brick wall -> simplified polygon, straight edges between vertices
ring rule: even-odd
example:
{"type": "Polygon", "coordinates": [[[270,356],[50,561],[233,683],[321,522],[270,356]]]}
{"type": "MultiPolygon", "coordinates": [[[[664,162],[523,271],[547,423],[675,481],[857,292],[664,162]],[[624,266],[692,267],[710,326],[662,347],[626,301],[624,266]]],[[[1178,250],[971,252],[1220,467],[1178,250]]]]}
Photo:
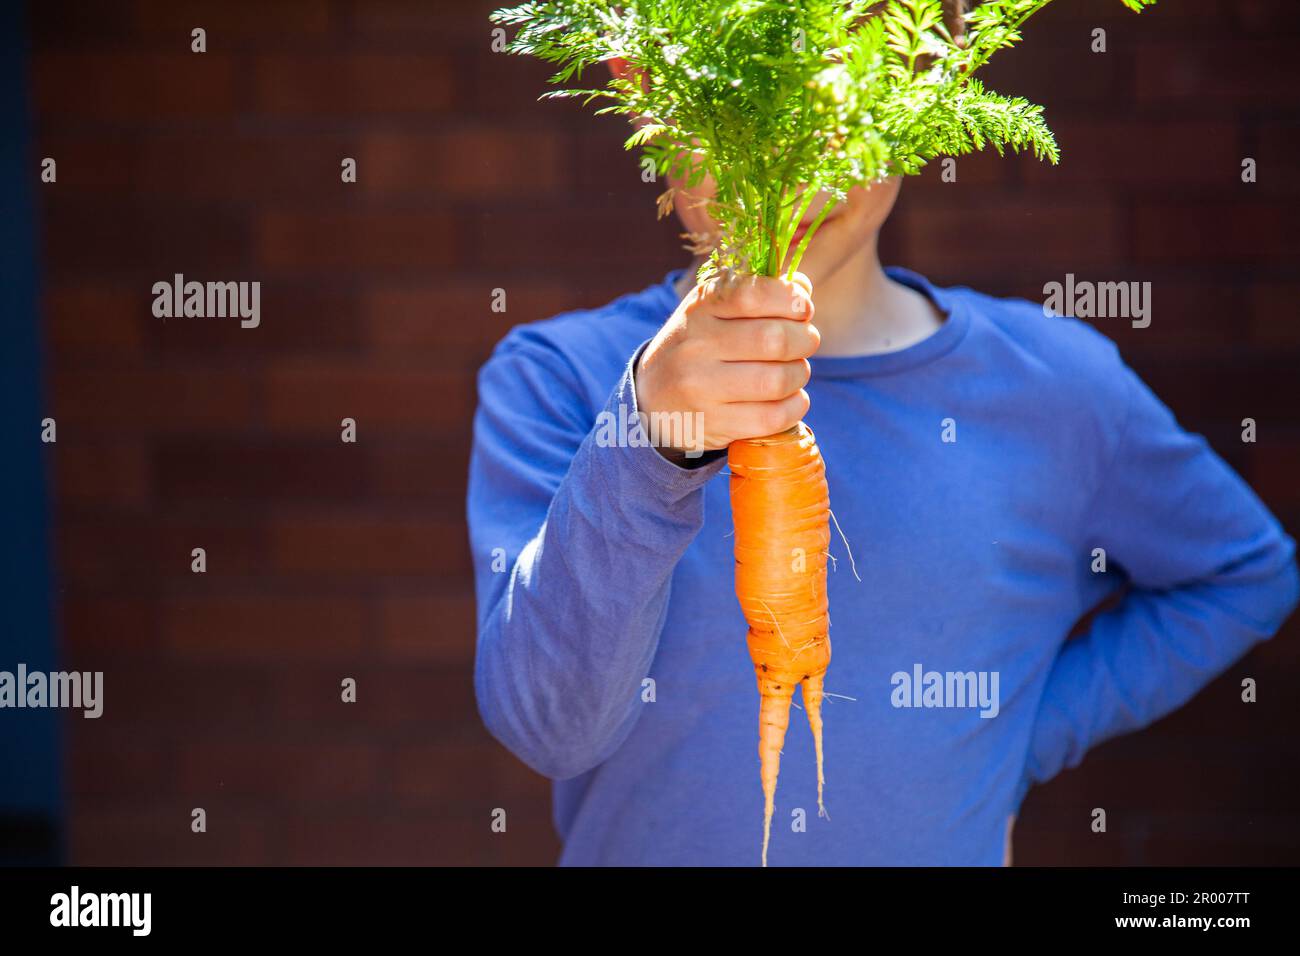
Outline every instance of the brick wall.
{"type": "MultiPolygon", "coordinates": [[[[683,261],[673,227],[652,217],[655,189],[621,147],[622,125],[563,104],[536,104],[547,69],[491,53],[486,2],[376,0],[233,3],[150,0],[89,5],[50,1],[32,5],[37,155],[57,158],[58,182],[40,187],[49,404],[59,429],[54,459],[61,631],[69,667],[105,671],[110,703],[101,721],[69,720],[70,852],[77,863],[549,863],[557,852],[546,786],[486,737],[473,706],[471,582],[462,512],[474,371],[508,326],[641,287],[683,261]],[[243,331],[235,320],[153,319],[151,285],[178,272],[197,280],[261,280],[263,326],[243,331]],[[488,814],[508,808],[508,834],[491,834],[488,814]],[[339,703],[342,678],[358,679],[358,703],[339,703]],[[489,311],[491,289],[508,289],[509,313],[489,311]],[[191,808],[207,809],[208,833],[190,834],[191,808]],[[339,441],[341,418],[357,419],[358,443],[339,441]],[[340,182],[342,158],[358,160],[359,182],[340,182]],[[192,28],[207,30],[208,53],[189,52],[192,28]],[[190,573],[193,547],[207,549],[207,574],[190,573]]],[[[989,84],[1046,104],[1065,156],[1057,169],[987,155],[960,160],[957,183],[939,183],[937,166],[908,186],[884,237],[885,256],[947,282],[1039,298],[1043,282],[1074,272],[1082,278],[1152,280],[1155,314],[1148,330],[1098,322],[1188,425],[1204,432],[1295,530],[1300,524],[1300,322],[1296,321],[1297,94],[1286,70],[1298,22],[1282,2],[1171,0],[1137,19],[1112,0],[1062,0],[989,70],[989,84]],[[1239,442],[1241,418],[1259,420],[1258,444],[1239,442]],[[1259,183],[1240,183],[1242,157],[1258,159],[1259,183]],[[1090,53],[1090,30],[1107,28],[1109,52],[1090,53]]],[[[1248,658],[1182,712],[1145,733],[1112,743],[1029,799],[1016,837],[1020,863],[1294,862],[1300,855],[1296,802],[1297,626],[1248,658]],[[1088,834],[1087,811],[1111,807],[1109,838],[1088,834]],[[1236,704],[1238,681],[1258,677],[1260,704],[1236,704]]]]}

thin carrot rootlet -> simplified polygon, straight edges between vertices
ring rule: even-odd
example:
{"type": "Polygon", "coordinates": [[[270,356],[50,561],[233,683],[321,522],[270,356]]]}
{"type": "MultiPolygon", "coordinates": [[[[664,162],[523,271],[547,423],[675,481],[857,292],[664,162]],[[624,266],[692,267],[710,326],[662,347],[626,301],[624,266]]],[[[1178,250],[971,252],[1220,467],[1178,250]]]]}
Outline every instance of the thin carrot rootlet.
{"type": "Polygon", "coordinates": [[[760,698],[759,754],[765,807],[762,863],[766,867],[779,765],[795,687],[802,684],[804,703],[816,748],[819,814],[825,817],[821,705],[824,679],[831,658],[827,592],[827,558],[830,544],[829,497],[823,459],[810,429],[802,423],[777,435],[733,442],[729,447],[730,491],[734,528],[736,592],[749,628],[747,642],[756,673],[760,698]]]}

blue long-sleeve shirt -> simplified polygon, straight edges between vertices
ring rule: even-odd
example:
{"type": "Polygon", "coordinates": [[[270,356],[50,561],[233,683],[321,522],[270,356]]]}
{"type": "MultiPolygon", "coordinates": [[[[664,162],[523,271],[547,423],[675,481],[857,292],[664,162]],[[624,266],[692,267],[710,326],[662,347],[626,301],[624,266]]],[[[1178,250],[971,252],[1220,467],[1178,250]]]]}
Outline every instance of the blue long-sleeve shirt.
{"type": "MultiPolygon", "coordinates": [[[[947,316],[938,331],[915,345],[884,355],[813,358],[808,416],[826,460],[832,510],[852,550],[859,581],[837,534],[829,590],[832,650],[824,711],[827,820],[818,819],[812,739],[801,713],[794,712],[784,747],[770,855],[772,865],[1000,864],[1007,821],[1031,785],[1048,779],[1106,738],[1144,726],[1179,706],[1280,624],[1298,601],[1294,544],[1251,491],[1198,436],[1185,432],[1100,333],[1073,319],[1046,316],[1037,304],[936,287],[914,273],[891,268],[890,275],[929,296],[947,316]],[[1065,641],[1077,619],[1125,581],[1130,590],[1081,637],[1065,641]]],[[[677,306],[675,270],[660,283],[605,306],[515,328],[480,371],[468,504],[479,613],[475,681],[479,709],[489,730],[524,762],[554,780],[554,814],[568,864],[757,864],[761,837],[757,690],[734,586],[726,459],[686,469],[640,443],[611,443],[597,416],[634,411],[633,359],[677,306]]]]}

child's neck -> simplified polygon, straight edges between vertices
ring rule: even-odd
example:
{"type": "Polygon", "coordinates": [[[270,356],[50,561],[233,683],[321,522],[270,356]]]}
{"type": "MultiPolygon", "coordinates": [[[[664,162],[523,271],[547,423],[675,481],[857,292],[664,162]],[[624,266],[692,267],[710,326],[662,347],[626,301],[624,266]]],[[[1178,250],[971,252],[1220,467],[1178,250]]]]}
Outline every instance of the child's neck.
{"type": "MultiPolygon", "coordinates": [[[[916,343],[932,334],[944,323],[943,315],[926,296],[889,278],[883,271],[874,246],[863,249],[828,276],[814,277],[813,298],[816,310],[814,320],[822,339],[818,354],[825,356],[859,355],[895,351],[916,343]]],[[[684,296],[691,286],[702,259],[696,259],[677,285],[679,295],[684,296]]]]}

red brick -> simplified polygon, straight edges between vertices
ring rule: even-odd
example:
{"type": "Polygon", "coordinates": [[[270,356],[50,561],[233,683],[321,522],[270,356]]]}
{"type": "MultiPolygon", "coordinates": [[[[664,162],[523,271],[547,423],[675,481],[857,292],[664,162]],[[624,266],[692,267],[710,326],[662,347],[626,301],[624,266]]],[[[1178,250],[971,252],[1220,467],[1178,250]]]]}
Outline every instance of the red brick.
{"type": "Polygon", "coordinates": [[[410,660],[378,665],[371,661],[379,659],[369,649],[365,654],[315,666],[304,665],[275,675],[275,711],[272,724],[287,732],[310,733],[331,737],[346,736],[427,742],[430,738],[451,739],[487,736],[479,724],[469,673],[461,666],[424,665],[410,660]],[[355,680],[356,701],[342,701],[342,680],[355,680]]]}
{"type": "Polygon", "coordinates": [[[504,806],[530,806],[542,808],[549,815],[552,790],[551,781],[532,770],[503,747],[498,745],[492,748],[493,779],[492,784],[493,796],[504,806]]]}
{"type": "MultiPolygon", "coordinates": [[[[978,193],[992,186],[1005,185],[1011,178],[1011,171],[1022,165],[1021,159],[1009,150],[1005,155],[1000,155],[990,146],[981,151],[953,157],[937,157],[925,166],[917,177],[906,183],[906,187],[911,190],[925,189],[929,194],[937,197],[958,194],[964,191],[978,193]],[[956,178],[950,182],[944,180],[944,159],[955,158],[954,174],[956,178]]],[[[1038,164],[1031,159],[1023,164],[1032,167],[1038,164]]]]}
{"type": "Polygon", "coordinates": [[[1294,12],[1287,0],[1232,0],[1223,4],[1218,24],[1211,21],[1209,28],[1230,29],[1234,32],[1253,32],[1272,37],[1300,32],[1300,25],[1293,16],[1294,12]]]}
{"type": "Polygon", "coordinates": [[[491,839],[502,836],[490,832],[490,817],[486,814],[471,827],[463,817],[438,813],[433,806],[404,812],[295,812],[283,821],[284,853],[300,865],[331,866],[446,866],[481,865],[488,861],[494,849],[491,839]]]}
{"type": "Polygon", "coordinates": [[[639,202],[634,206],[560,207],[545,210],[516,208],[505,212],[482,212],[472,223],[473,250],[480,266],[487,270],[525,269],[554,271],[580,269],[589,270],[624,267],[635,261],[645,270],[662,275],[671,268],[688,263],[690,257],[681,251],[680,224],[667,220],[657,222],[651,205],[639,202]]]}
{"type": "Polygon", "coordinates": [[[355,188],[341,181],[341,160],[356,155],[358,138],[342,134],[318,132],[288,133],[282,130],[263,133],[198,129],[145,133],[141,131],[100,133],[64,132],[57,129],[44,132],[39,138],[38,154],[57,160],[57,183],[41,184],[38,194],[45,202],[63,204],[107,195],[139,201],[167,197],[220,202],[232,199],[311,198],[330,193],[344,201],[355,188]]]}
{"type": "Polygon", "coordinates": [[[1189,204],[1172,201],[1162,202],[1137,202],[1134,210],[1133,245],[1135,262],[1175,265],[1184,268],[1206,265],[1241,264],[1255,266],[1270,263],[1280,265],[1293,263],[1300,254],[1300,238],[1290,226],[1293,217],[1291,211],[1273,203],[1219,200],[1189,204]]]}
{"type": "MultiPolygon", "coordinates": [[[[1098,317],[1084,320],[1118,345],[1128,360],[1160,362],[1173,351],[1185,358],[1205,358],[1222,355],[1223,348],[1240,346],[1243,326],[1248,320],[1250,296],[1240,283],[1223,280],[1208,281],[1177,270],[1144,268],[1138,271],[1129,266],[1117,265],[1076,274],[1076,281],[1151,282],[1150,325],[1135,329],[1131,319],[1120,317],[1098,317]]],[[[1026,276],[1015,281],[1003,281],[996,284],[973,275],[969,280],[985,293],[1040,303],[1044,301],[1043,282],[1040,276],[1026,276]]],[[[1048,281],[1064,281],[1062,277],[1048,281]]]]}
{"type": "Polygon", "coordinates": [[[1115,266],[1119,262],[1118,213],[1104,197],[1090,202],[1043,196],[998,202],[984,201],[908,203],[904,232],[905,260],[910,266],[945,282],[953,275],[975,275],[992,270],[1006,274],[1021,270],[1062,279],[1066,273],[1115,266]]]}
{"type": "Polygon", "coordinates": [[[124,658],[145,653],[156,653],[159,647],[156,605],[149,597],[124,597],[69,594],[64,597],[61,609],[61,628],[64,650],[75,660],[124,658]]]}
{"type": "MultiPolygon", "coordinates": [[[[663,271],[656,273],[654,265],[647,268],[630,268],[603,270],[596,276],[575,276],[566,285],[565,299],[560,308],[552,311],[538,313],[538,317],[548,317],[559,311],[600,308],[629,292],[637,291],[662,280],[670,268],[687,268],[690,264],[690,256],[683,253],[664,266],[663,271]]],[[[516,316],[516,322],[532,320],[530,316],[516,316]]],[[[669,315],[663,315],[665,321],[669,315]]]]}
{"type": "Polygon", "coordinates": [[[1173,3],[1161,3],[1137,17],[1114,0],[1077,0],[1073,3],[1052,3],[1028,22],[1027,43],[1032,44],[1040,34],[1057,37],[1060,30],[1071,32],[1079,25],[1104,26],[1109,30],[1121,29],[1124,37],[1135,42],[1168,36],[1170,28],[1189,25],[1203,28],[1224,17],[1225,6],[1231,7],[1240,0],[1177,0],[1173,3]]]}
{"type": "Polygon", "coordinates": [[[482,45],[479,51],[485,55],[491,48],[491,24],[488,19],[490,12],[498,6],[493,0],[461,0],[455,4],[442,5],[436,10],[421,0],[353,0],[349,5],[349,24],[362,35],[401,39],[417,36],[421,42],[463,43],[478,39],[482,45]]]}
{"type": "MultiPolygon", "coordinates": [[[[361,735],[373,732],[373,706],[382,693],[382,681],[372,677],[376,672],[369,663],[362,665],[355,656],[302,663],[291,670],[282,671],[276,675],[274,705],[271,723],[284,733],[315,733],[323,736],[361,735]],[[344,679],[356,681],[356,701],[346,701],[342,698],[344,679]]],[[[364,659],[368,662],[372,659],[368,650],[364,659]]]]}
{"type": "Polygon", "coordinates": [[[1254,284],[1251,290],[1249,311],[1250,315],[1249,331],[1252,342],[1263,347],[1300,347],[1300,322],[1296,321],[1297,304],[1300,300],[1300,282],[1261,281],[1254,284]]]}
{"type": "Polygon", "coordinates": [[[38,52],[33,59],[33,86],[36,112],[41,116],[160,123],[169,119],[190,120],[232,116],[236,107],[237,62],[232,56],[215,52],[199,54],[189,52],[189,36],[177,37],[177,52],[38,52]]]}
{"type": "Polygon", "coordinates": [[[452,664],[468,667],[473,660],[476,638],[475,602],[472,594],[389,596],[379,600],[379,631],[382,649],[386,656],[396,659],[433,664],[452,664]]]}
{"type": "Polygon", "coordinates": [[[31,5],[25,9],[34,46],[38,49],[69,45],[69,41],[83,43],[88,40],[98,43],[119,41],[130,37],[133,26],[129,17],[124,16],[120,4],[106,3],[90,5],[62,2],[48,2],[31,5]]]}
{"type": "Polygon", "coordinates": [[[357,445],[364,446],[368,435],[388,429],[419,429],[427,432],[441,428],[463,429],[473,408],[474,396],[473,376],[471,370],[423,371],[400,367],[386,368],[381,365],[323,361],[308,363],[282,363],[270,372],[267,387],[267,419],[276,427],[309,429],[321,436],[340,436],[342,418],[353,418],[357,424],[357,445]]]}
{"type": "Polygon", "coordinates": [[[244,521],[210,519],[203,521],[153,517],[115,517],[106,514],[79,520],[65,519],[59,524],[58,547],[61,569],[73,584],[100,585],[128,582],[135,585],[160,577],[203,579],[191,571],[192,549],[203,546],[207,554],[207,576],[215,578],[236,578],[257,575],[262,567],[265,548],[261,526],[244,521]]]}
{"type": "Polygon", "coordinates": [[[400,805],[443,812],[455,807],[482,812],[495,798],[491,786],[492,777],[491,756],[479,743],[446,742],[409,744],[397,747],[392,756],[393,791],[400,805]]]}
{"type": "Polygon", "coordinates": [[[185,598],[170,600],[163,605],[161,628],[163,644],[178,656],[190,659],[251,660],[282,663],[296,660],[315,661],[343,657],[362,649],[365,620],[361,602],[355,598],[315,595],[300,598],[272,597],[185,598]]]}
{"type": "Polygon", "coordinates": [[[308,743],[274,740],[188,739],[178,754],[177,788],[201,802],[204,792],[220,793],[223,798],[255,798],[261,801],[292,800],[296,807],[303,809],[326,806],[351,799],[377,796],[382,756],[368,745],[344,742],[308,743]]]}
{"type": "Polygon", "coordinates": [[[366,495],[367,486],[365,454],[354,445],[341,443],[243,440],[200,440],[178,438],[165,440],[158,444],[154,460],[160,497],[164,500],[192,501],[199,500],[269,502],[334,500],[352,502],[366,495]]]}
{"type": "Polygon", "coordinates": [[[483,198],[529,197],[554,193],[562,179],[565,158],[560,138],[544,129],[524,130],[477,127],[437,133],[378,133],[367,136],[358,149],[358,184],[365,192],[388,196],[443,196],[459,200],[483,198]]]}
{"type": "Polygon", "coordinates": [[[247,274],[248,231],[243,218],[231,211],[212,208],[151,207],[141,203],[126,205],[115,201],[107,203],[61,203],[46,212],[44,253],[51,276],[68,284],[91,277],[115,273],[129,275],[140,282],[145,315],[151,318],[152,286],[157,281],[170,282],[176,272],[197,280],[253,280],[261,277],[247,274]]]}
{"type": "Polygon", "coordinates": [[[1252,485],[1261,498],[1275,508],[1291,508],[1300,507],[1300,433],[1293,432],[1288,436],[1274,437],[1270,435],[1269,440],[1257,443],[1250,451],[1253,461],[1252,476],[1252,485]]]}
{"type": "Polygon", "coordinates": [[[176,795],[176,753],[172,743],[159,739],[142,738],[136,731],[113,730],[81,733],[82,728],[75,723],[71,727],[72,743],[79,756],[69,767],[70,790],[75,800],[103,808],[109,806],[136,807],[162,798],[171,799],[176,795]]]}
{"type": "Polygon", "coordinates": [[[164,353],[188,356],[221,354],[223,358],[246,356],[251,362],[263,359],[270,354],[290,352],[295,355],[349,353],[356,350],[363,339],[356,296],[352,289],[323,284],[278,280],[262,282],[260,288],[259,325],[254,329],[244,329],[238,320],[151,320],[148,336],[150,342],[164,353]]]}
{"type": "Polygon", "coordinates": [[[39,182],[37,197],[46,204],[64,203],[73,198],[95,197],[109,194],[118,195],[137,188],[137,173],[135,159],[139,139],[122,133],[89,135],[84,133],[74,134],[52,130],[39,132],[36,150],[42,162],[47,157],[55,160],[56,181],[52,183],[39,182]]]}
{"type": "Polygon", "coordinates": [[[1007,95],[1020,96],[1045,107],[1045,117],[1051,127],[1060,111],[1111,113],[1130,96],[1128,81],[1135,52],[1134,41],[1121,42],[1115,33],[1108,34],[1108,53],[1092,53],[1091,24],[1079,24],[1070,28],[1067,34],[1035,41],[1036,26],[1031,21],[1024,44],[998,53],[980,75],[987,89],[1007,95]]]}
{"type": "Polygon", "coordinates": [[[477,282],[460,280],[414,285],[374,285],[365,295],[362,306],[368,344],[379,350],[407,353],[413,350],[457,357],[485,359],[491,347],[516,324],[545,318],[578,307],[576,290],[559,283],[503,277],[496,280],[485,278],[477,282]],[[505,312],[491,310],[495,288],[505,291],[505,312]]]}
{"type": "Polygon", "coordinates": [[[334,197],[339,202],[345,201],[354,187],[341,181],[341,163],[344,157],[355,156],[354,138],[338,133],[273,131],[262,134],[213,130],[157,133],[137,140],[130,149],[128,195],[139,197],[167,196],[221,202],[237,198],[243,201],[298,198],[334,197]]]}
{"type": "Polygon", "coordinates": [[[1150,732],[1131,736],[1128,748],[1115,744],[1115,755],[1126,759],[1157,761],[1178,752],[1200,754],[1208,763],[1249,757],[1253,764],[1257,759],[1249,754],[1252,749],[1264,750],[1263,763],[1267,763],[1271,751],[1290,748],[1293,742],[1285,729],[1300,719],[1300,702],[1290,695],[1272,692],[1290,681],[1300,664],[1289,651],[1290,640],[1300,633],[1300,621],[1293,617],[1273,639],[1258,645],[1207,686],[1190,703],[1160,721],[1150,732]],[[1241,701],[1242,679],[1251,676],[1259,682],[1260,697],[1254,704],[1241,701]]]}
{"type": "Polygon", "coordinates": [[[1199,111],[1217,108],[1261,110],[1271,108],[1291,109],[1294,103],[1289,76],[1291,45],[1275,38],[1246,41],[1235,37],[1232,43],[1208,42],[1197,45],[1182,44],[1146,47],[1136,62],[1135,90],[1139,104],[1147,106],[1183,106],[1194,103],[1199,111]]]}
{"type": "MultiPolygon", "coordinates": [[[[1018,822],[1013,839],[1013,858],[1015,866],[1117,866],[1134,865],[1137,861],[1132,858],[1130,848],[1132,840],[1112,826],[1110,832],[1103,834],[1092,833],[1084,826],[1077,830],[1062,831],[1056,828],[1022,826],[1018,822]]],[[[1084,820],[1091,819],[1085,815],[1084,820]]]]}
{"type": "MultiPolygon", "coordinates": [[[[505,117],[519,117],[529,122],[543,121],[552,128],[575,129],[590,128],[594,121],[591,108],[583,109],[574,100],[537,102],[540,96],[555,87],[548,82],[556,71],[555,67],[534,58],[490,52],[490,44],[487,52],[461,61],[462,78],[456,104],[458,112],[477,121],[490,117],[499,120],[505,117]]],[[[594,66],[590,75],[594,78],[598,76],[594,66]]]]}
{"type": "Polygon", "coordinates": [[[518,818],[520,814],[516,813],[509,818],[512,828],[502,837],[509,837],[493,845],[496,854],[492,861],[493,866],[526,867],[554,867],[559,859],[561,847],[549,815],[535,815],[531,813],[522,821],[518,818]]]}
{"type": "Polygon", "coordinates": [[[573,193],[580,201],[593,203],[620,202],[633,195],[637,196],[645,209],[654,209],[657,198],[669,185],[662,180],[650,183],[643,182],[641,161],[643,155],[640,149],[626,150],[623,144],[633,130],[628,119],[614,116],[588,118],[565,140],[566,160],[573,183],[573,193]]]}
{"type": "Polygon", "coordinates": [[[149,290],[124,284],[59,285],[46,290],[44,303],[45,327],[48,341],[54,350],[56,359],[61,360],[66,356],[93,356],[101,365],[106,355],[138,355],[145,336],[146,316],[150,316],[152,297],[146,294],[149,290]]]}
{"type": "Polygon", "coordinates": [[[1252,811],[1278,805],[1280,799],[1258,791],[1261,781],[1277,774],[1278,768],[1260,764],[1257,754],[1252,756],[1252,768],[1242,773],[1240,755],[1224,754],[1222,762],[1215,762],[1203,744],[1192,752],[1163,754],[1157,759],[1116,761],[1105,768],[1109,792],[1107,806],[1136,807],[1151,803],[1166,812],[1211,812],[1216,808],[1232,808],[1236,811],[1252,811]]]}
{"type": "Polygon", "coordinates": [[[377,498],[423,503],[427,506],[440,506],[453,518],[463,513],[463,501],[467,481],[469,453],[468,441],[451,442],[432,442],[389,444],[366,449],[372,483],[372,492],[377,498]]]}
{"type": "MultiPolygon", "coordinates": [[[[1265,193],[1293,196],[1300,191],[1300,175],[1297,175],[1296,158],[1300,153],[1300,124],[1293,119],[1261,123],[1257,133],[1256,148],[1250,152],[1257,163],[1256,171],[1257,181],[1248,188],[1257,187],[1265,193]]],[[[1243,150],[1243,159],[1248,154],[1243,150]]]]}
{"type": "Polygon", "coordinates": [[[452,268],[461,260],[462,230],[455,216],[444,212],[344,212],[324,210],[309,213],[271,212],[262,215],[257,223],[256,254],[259,262],[272,270],[326,274],[342,269],[353,271],[409,271],[452,268]]]}
{"type": "Polygon", "coordinates": [[[70,818],[68,840],[71,863],[81,866],[132,866],[187,865],[264,866],[272,864],[272,827],[264,815],[245,807],[228,807],[214,801],[197,798],[187,801],[179,798],[168,803],[153,802],[143,807],[102,809],[89,800],[74,803],[70,818]],[[191,812],[198,805],[207,811],[207,833],[191,833],[191,812]]]}
{"type": "Polygon", "coordinates": [[[1203,431],[1206,422],[1221,422],[1240,436],[1240,420],[1246,417],[1255,418],[1267,429],[1270,420],[1288,426],[1300,420],[1300,394],[1292,385],[1288,373],[1295,363],[1284,357],[1244,356],[1227,367],[1219,358],[1186,358],[1171,356],[1157,365],[1145,365],[1139,370],[1145,380],[1171,407],[1182,420],[1198,422],[1197,427],[1203,431]],[[1215,387],[1207,388],[1205,382],[1213,382],[1215,387]]]}
{"type": "Polygon", "coordinates": [[[452,62],[445,57],[427,53],[377,53],[312,54],[308,55],[280,54],[258,56],[253,63],[252,81],[257,108],[263,113],[337,116],[344,115],[426,114],[444,111],[455,101],[455,78],[452,62]]]}
{"type": "MultiPolygon", "coordinates": [[[[1294,828],[1291,815],[1281,815],[1265,822],[1255,815],[1229,816],[1220,812],[1205,820],[1193,831],[1166,823],[1152,831],[1144,846],[1147,858],[1164,866],[1205,867],[1261,866],[1291,867],[1300,856],[1300,837],[1294,828]]],[[[1245,907],[1235,915],[1246,915],[1245,907]]]]}
{"type": "Polygon", "coordinates": [[[488,739],[480,724],[475,703],[472,675],[465,666],[443,667],[410,665],[376,672],[367,681],[368,693],[374,695],[367,719],[372,725],[396,736],[404,735],[423,741],[434,735],[452,737],[468,733],[482,742],[488,739]]]}
{"type": "Polygon", "coordinates": [[[464,574],[470,567],[463,523],[423,519],[409,514],[397,516],[332,514],[315,516],[277,515],[270,524],[271,555],[274,568],[289,573],[325,575],[431,575],[464,574]]]}
{"type": "Polygon", "coordinates": [[[223,371],[184,368],[174,365],[168,368],[151,366],[121,367],[112,371],[55,371],[50,385],[62,440],[75,437],[78,429],[129,435],[145,430],[208,430],[226,428],[249,429],[257,424],[254,408],[256,383],[248,373],[238,369],[223,371]]]}
{"type": "Polygon", "coordinates": [[[1239,183],[1243,153],[1235,125],[1209,120],[1157,121],[1114,118],[1091,120],[1071,119],[1054,124],[1062,160],[1056,167],[1046,163],[1025,163],[1026,176],[1031,182],[1055,184],[1059,189],[1076,184],[1094,184],[1110,188],[1132,186],[1174,194],[1189,186],[1231,187],[1239,183]]]}
{"type": "MultiPolygon", "coordinates": [[[[1288,729],[1300,721],[1300,699],[1278,691],[1300,678],[1300,662],[1292,650],[1300,635],[1300,615],[1293,614],[1273,638],[1258,645],[1245,659],[1232,669],[1223,698],[1232,704],[1227,713],[1237,715],[1227,723],[1229,733],[1248,725],[1251,738],[1263,740],[1278,736],[1287,738],[1280,742],[1288,745],[1293,741],[1288,729]],[[1247,677],[1255,678],[1261,695],[1256,703],[1238,708],[1241,691],[1241,680],[1247,677]]],[[[1279,501],[1278,512],[1279,520],[1293,537],[1300,528],[1300,510],[1279,501]]]]}
{"type": "Polygon", "coordinates": [[[56,443],[56,491],[62,500],[81,505],[97,505],[105,507],[141,507],[151,499],[153,487],[152,474],[144,445],[138,441],[78,441],[74,439],[56,443]]]}
{"type": "Polygon", "coordinates": [[[1125,352],[1147,349],[1167,354],[1170,349],[1184,354],[1221,356],[1224,348],[1240,346],[1243,326],[1248,322],[1249,296],[1239,283],[1221,280],[1207,280],[1180,270],[1161,271],[1129,268],[1118,268],[1103,275],[1076,277],[1098,280],[1151,282],[1150,324],[1144,328],[1134,328],[1130,319],[1097,319],[1092,322],[1098,329],[1118,343],[1125,352]]]}
{"type": "Polygon", "coordinates": [[[144,659],[112,656],[106,653],[101,660],[87,653],[70,666],[83,670],[103,670],[104,694],[103,716],[94,720],[82,720],[75,728],[74,742],[77,748],[95,746],[100,734],[129,732],[141,741],[162,745],[181,743],[194,733],[210,733],[216,730],[257,740],[265,733],[273,702],[271,676],[264,667],[228,666],[211,659],[191,664],[174,658],[144,659]]]}
{"type": "Polygon", "coordinates": [[[258,4],[213,3],[208,0],[133,0],[131,5],[133,26],[137,35],[155,37],[175,35],[182,37],[185,47],[189,47],[191,30],[198,26],[207,31],[207,49],[215,53],[229,47],[233,41],[251,41],[278,49],[287,39],[324,35],[337,27],[336,14],[328,0],[262,0],[258,4]]]}

